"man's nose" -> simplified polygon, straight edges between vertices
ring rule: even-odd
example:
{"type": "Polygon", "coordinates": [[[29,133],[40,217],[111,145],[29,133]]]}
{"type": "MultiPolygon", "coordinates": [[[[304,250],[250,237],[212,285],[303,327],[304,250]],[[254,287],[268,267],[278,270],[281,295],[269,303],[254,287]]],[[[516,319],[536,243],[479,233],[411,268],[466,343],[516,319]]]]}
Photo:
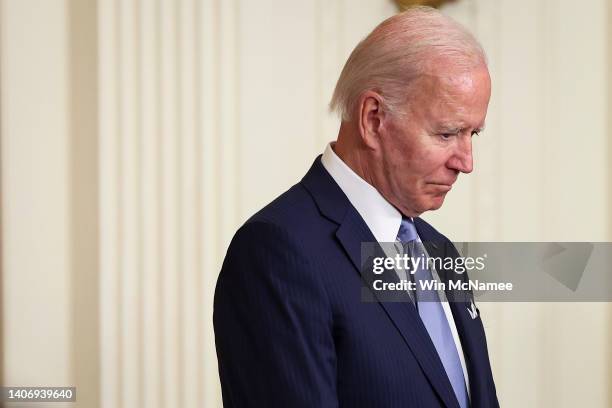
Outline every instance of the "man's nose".
{"type": "Polygon", "coordinates": [[[454,154],[451,158],[448,163],[448,167],[459,172],[467,174],[473,172],[472,142],[471,138],[462,138],[457,146],[456,150],[454,154]]]}

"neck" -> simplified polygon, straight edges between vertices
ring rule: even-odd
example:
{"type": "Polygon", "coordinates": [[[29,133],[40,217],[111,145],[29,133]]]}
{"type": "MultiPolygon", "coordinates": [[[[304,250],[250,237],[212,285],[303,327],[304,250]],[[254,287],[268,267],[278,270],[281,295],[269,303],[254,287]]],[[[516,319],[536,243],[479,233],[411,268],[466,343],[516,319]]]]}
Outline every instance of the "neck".
{"type": "Polygon", "coordinates": [[[381,181],[382,174],[376,179],[376,161],[381,161],[376,159],[372,151],[363,142],[357,129],[353,129],[349,123],[342,122],[338,135],[337,142],[332,146],[335,153],[349,168],[370,185],[377,189],[382,196],[402,214],[402,216],[411,218],[420,216],[420,213],[401,205],[401,202],[386,194],[379,187],[375,180],[381,181]]]}
{"type": "Polygon", "coordinates": [[[360,140],[358,135],[353,135],[347,123],[343,122],[338,135],[337,142],[333,145],[333,149],[336,154],[348,167],[369,184],[375,187],[369,170],[370,166],[369,166],[364,146],[360,146],[360,140]]]}

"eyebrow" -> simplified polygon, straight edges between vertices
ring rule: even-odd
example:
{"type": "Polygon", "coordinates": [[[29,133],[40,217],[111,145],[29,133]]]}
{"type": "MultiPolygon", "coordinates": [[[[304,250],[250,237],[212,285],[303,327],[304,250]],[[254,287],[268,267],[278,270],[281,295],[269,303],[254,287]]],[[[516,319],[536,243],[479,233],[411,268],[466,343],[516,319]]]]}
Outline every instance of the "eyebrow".
{"type": "Polygon", "coordinates": [[[486,125],[484,125],[480,127],[474,129],[473,132],[479,133],[483,132],[486,128],[486,125]]]}
{"type": "MultiPolygon", "coordinates": [[[[456,133],[460,133],[465,131],[469,128],[465,127],[449,125],[442,125],[439,127],[439,131],[452,134],[456,133]]],[[[473,132],[479,133],[485,130],[485,125],[482,126],[477,128],[473,128],[473,132]]]]}

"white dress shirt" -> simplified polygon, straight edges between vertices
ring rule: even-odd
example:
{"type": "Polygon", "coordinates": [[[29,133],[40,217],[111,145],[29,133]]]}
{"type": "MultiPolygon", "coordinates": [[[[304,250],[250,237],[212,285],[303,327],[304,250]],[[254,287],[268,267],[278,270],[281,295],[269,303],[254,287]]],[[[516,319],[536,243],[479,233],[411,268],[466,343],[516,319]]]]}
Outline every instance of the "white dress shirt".
{"type": "MultiPolygon", "coordinates": [[[[402,218],[402,214],[380,194],[377,189],[368,183],[358,175],[334,153],[333,142],[328,144],[322,156],[322,164],[347,197],[350,202],[360,215],[378,242],[395,242],[400,226],[402,218]]],[[[441,303],[449,325],[457,349],[466,383],[467,392],[470,397],[469,380],[462,347],[450,307],[447,301],[442,301],[441,303]]],[[[446,299],[444,292],[440,294],[440,299],[446,299]]]]}

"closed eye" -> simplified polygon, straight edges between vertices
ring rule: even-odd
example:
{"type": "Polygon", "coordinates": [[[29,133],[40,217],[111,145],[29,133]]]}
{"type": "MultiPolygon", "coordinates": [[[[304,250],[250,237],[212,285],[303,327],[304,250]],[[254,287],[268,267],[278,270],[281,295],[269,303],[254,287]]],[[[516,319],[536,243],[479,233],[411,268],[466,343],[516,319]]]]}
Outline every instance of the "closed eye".
{"type": "Polygon", "coordinates": [[[453,137],[457,136],[458,133],[441,133],[440,136],[442,139],[447,140],[451,139],[453,137]]]}

